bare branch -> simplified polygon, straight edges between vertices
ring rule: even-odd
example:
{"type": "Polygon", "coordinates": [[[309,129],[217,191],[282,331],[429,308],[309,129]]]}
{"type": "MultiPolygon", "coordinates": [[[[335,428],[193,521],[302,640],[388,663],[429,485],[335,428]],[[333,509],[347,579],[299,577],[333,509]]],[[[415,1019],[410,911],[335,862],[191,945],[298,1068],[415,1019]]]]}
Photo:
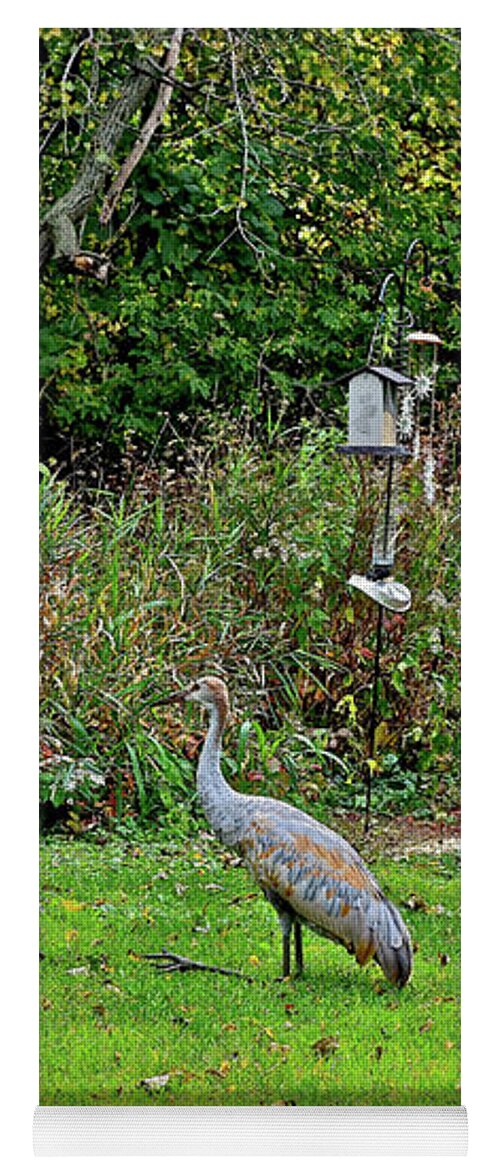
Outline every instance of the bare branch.
{"type": "Polygon", "coordinates": [[[241,237],[253,252],[260,266],[262,260],[263,250],[254,243],[244,224],[242,212],[246,204],[249,158],[249,141],[245,116],[238,84],[237,64],[235,46],[232,31],[228,28],[227,33],[231,48],[230,56],[231,64],[232,83],[235,103],[239,117],[243,142],[242,172],[239,198],[236,210],[236,218],[237,228],[241,237]]]}
{"type": "MultiPolygon", "coordinates": [[[[68,80],[74,63],[84,46],[89,43],[92,43],[94,38],[94,32],[93,28],[89,28],[86,36],[79,41],[70,56],[66,64],[61,81],[61,95],[63,102],[63,115],[64,133],[63,137],[64,145],[64,153],[68,154],[68,120],[64,101],[67,91],[68,80]]],[[[90,91],[87,86],[87,94],[90,99],[90,91]]]]}
{"type": "Polygon", "coordinates": [[[150,141],[155,131],[162,119],[170,102],[173,90],[173,79],[178,62],[184,32],[183,28],[177,28],[174,32],[167,57],[165,71],[169,79],[160,85],[154,107],[142,128],[138,138],[132,150],[120,169],[107,194],[100,217],[100,222],[104,225],[108,223],[111,217],[123,190],[130,176],[145,152],[150,141]]]}

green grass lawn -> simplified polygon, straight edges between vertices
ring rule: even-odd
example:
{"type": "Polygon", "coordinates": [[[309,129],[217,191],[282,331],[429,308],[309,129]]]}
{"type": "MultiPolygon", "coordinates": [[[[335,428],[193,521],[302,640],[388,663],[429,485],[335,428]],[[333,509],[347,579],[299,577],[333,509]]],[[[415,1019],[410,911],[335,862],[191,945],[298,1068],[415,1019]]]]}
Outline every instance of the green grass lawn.
{"type": "Polygon", "coordinates": [[[415,855],[409,860],[380,859],[372,866],[387,892],[402,909],[417,946],[412,982],[400,992],[387,984],[375,963],[361,970],[343,950],[308,932],[304,936],[306,971],[300,980],[277,981],[281,959],[281,938],[276,915],[253,885],[249,876],[204,834],[196,844],[162,846],[160,834],[155,842],[127,843],[116,835],[99,845],[88,840],[44,839],[41,849],[41,1104],[192,1105],[459,1104],[460,1060],[459,871],[456,857],[415,855]],[[255,977],[253,983],[206,972],[160,974],[140,956],[163,947],[211,963],[237,968],[255,977]],[[169,1074],[162,1087],[141,1085],[145,1079],[169,1074]]]}

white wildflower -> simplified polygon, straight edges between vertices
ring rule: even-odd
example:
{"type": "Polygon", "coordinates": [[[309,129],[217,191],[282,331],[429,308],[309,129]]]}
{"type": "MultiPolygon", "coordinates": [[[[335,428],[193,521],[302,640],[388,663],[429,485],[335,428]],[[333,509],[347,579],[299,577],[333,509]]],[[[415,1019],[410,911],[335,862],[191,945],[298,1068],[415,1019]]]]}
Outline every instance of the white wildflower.
{"type": "Polygon", "coordinates": [[[440,629],[436,627],[431,630],[430,635],[430,648],[433,654],[438,654],[442,649],[442,642],[440,629]]]}
{"type": "Polygon", "coordinates": [[[446,608],[449,604],[445,596],[442,591],[437,588],[432,590],[429,596],[428,600],[433,606],[446,608]]]}
{"type": "Polygon", "coordinates": [[[425,459],[423,471],[423,481],[425,498],[428,504],[431,505],[435,502],[435,480],[434,475],[435,463],[433,455],[430,452],[425,459]]]}

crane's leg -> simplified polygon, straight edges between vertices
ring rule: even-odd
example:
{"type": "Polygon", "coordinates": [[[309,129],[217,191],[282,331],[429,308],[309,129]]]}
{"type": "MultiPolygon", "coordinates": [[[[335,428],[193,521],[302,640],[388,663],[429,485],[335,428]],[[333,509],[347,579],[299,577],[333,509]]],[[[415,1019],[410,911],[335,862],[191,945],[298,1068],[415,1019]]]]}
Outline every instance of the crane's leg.
{"type": "Polygon", "coordinates": [[[283,978],[290,976],[290,940],[293,918],[288,911],[283,911],[279,913],[279,918],[283,941],[283,978]]]}
{"type": "Polygon", "coordinates": [[[300,921],[296,919],[294,923],[295,960],[296,962],[296,974],[300,976],[303,972],[303,953],[302,930],[300,921]]]}

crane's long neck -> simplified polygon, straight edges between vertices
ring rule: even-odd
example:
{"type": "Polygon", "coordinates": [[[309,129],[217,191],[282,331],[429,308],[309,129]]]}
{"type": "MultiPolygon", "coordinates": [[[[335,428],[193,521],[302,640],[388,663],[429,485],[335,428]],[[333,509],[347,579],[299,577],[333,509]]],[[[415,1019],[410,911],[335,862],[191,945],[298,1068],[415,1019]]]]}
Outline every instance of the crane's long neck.
{"type": "Polygon", "coordinates": [[[222,737],[228,713],[226,707],[221,703],[211,709],[209,729],[200,757],[197,770],[197,788],[206,817],[216,834],[225,842],[230,844],[237,840],[236,823],[236,806],[241,798],[226,782],[220,768],[222,737]]]}

